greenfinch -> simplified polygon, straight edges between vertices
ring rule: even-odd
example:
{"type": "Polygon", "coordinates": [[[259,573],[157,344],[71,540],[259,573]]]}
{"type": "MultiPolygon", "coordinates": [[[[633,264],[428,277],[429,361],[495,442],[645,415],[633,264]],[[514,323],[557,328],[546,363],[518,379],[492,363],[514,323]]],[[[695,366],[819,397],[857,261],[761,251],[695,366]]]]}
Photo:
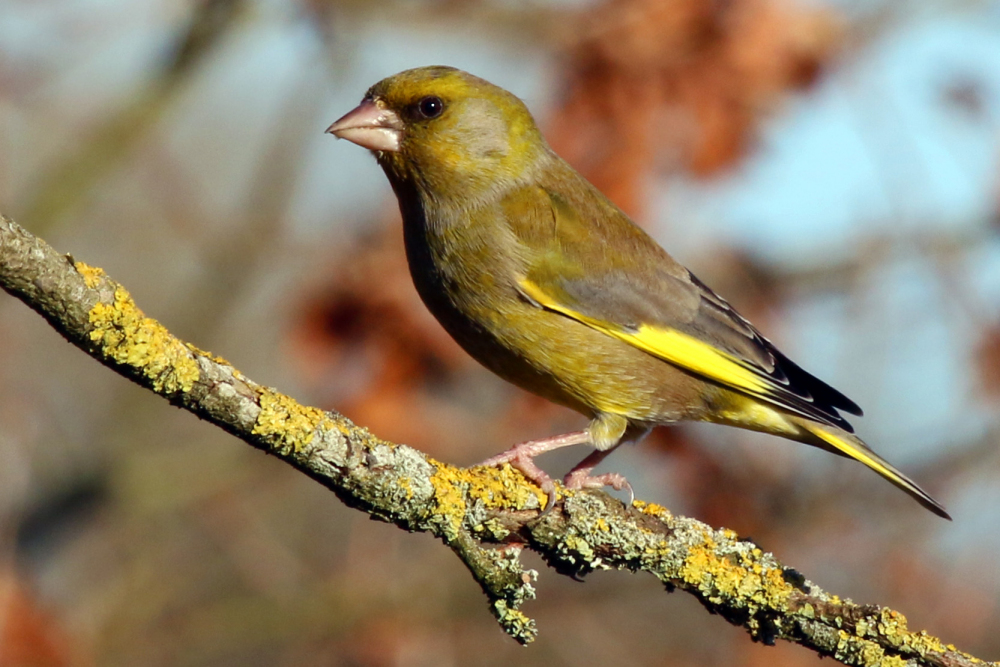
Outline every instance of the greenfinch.
{"type": "Polygon", "coordinates": [[[542,452],[572,444],[587,444],[596,449],[563,479],[567,488],[627,487],[625,479],[618,474],[591,475],[592,468],[621,443],[639,439],[653,427],[687,420],[711,422],[768,433],[818,447],[862,462],[939,516],[950,518],[943,506],[859,439],[841,413],[863,414],[853,401],[796,365],[721,298],[672,257],[610,201],[549,148],[527,107],[514,95],[464,71],[440,66],[407,70],[374,84],[359,106],[332,124],[327,132],[371,150],[392,186],[403,218],[405,248],[413,282],[426,307],[468,353],[497,375],[527,390],[582,413],[591,420],[586,430],[521,444],[483,463],[493,465],[509,462],[553,496],[554,482],[532,460],[542,452]]]}

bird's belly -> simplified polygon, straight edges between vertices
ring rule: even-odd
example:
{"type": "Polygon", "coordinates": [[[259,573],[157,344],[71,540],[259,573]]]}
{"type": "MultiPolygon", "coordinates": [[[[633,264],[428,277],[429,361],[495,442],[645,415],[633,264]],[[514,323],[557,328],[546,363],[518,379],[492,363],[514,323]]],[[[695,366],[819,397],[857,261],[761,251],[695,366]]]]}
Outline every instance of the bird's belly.
{"type": "Polygon", "coordinates": [[[523,300],[514,292],[502,295],[478,292],[475,299],[448,299],[446,291],[434,290],[430,295],[421,294],[427,306],[452,337],[475,359],[499,376],[524,389],[592,417],[602,413],[622,415],[635,422],[664,423],[687,419],[700,419],[704,406],[701,396],[705,384],[687,373],[630,345],[561,315],[541,309],[523,300]]]}

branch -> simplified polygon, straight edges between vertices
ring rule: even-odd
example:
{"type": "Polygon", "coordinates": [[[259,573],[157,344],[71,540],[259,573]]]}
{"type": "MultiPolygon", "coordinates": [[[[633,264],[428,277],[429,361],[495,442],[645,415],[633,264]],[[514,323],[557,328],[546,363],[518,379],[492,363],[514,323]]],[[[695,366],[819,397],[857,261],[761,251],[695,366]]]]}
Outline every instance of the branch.
{"type": "Polygon", "coordinates": [[[539,512],[545,496],[510,467],[461,469],[434,460],[413,448],[381,440],[337,413],[307,407],[273,389],[256,384],[224,360],[177,339],[156,321],[143,315],[125,289],[102,272],[61,254],[11,221],[0,216],[0,287],[41,314],[65,338],[111,369],[259,449],[285,461],[333,491],[344,503],[406,530],[432,533],[461,558],[489,598],[491,609],[506,632],[523,644],[535,639],[535,623],[519,609],[534,593],[535,571],[523,569],[518,557],[522,548],[534,549],[556,572],[577,577],[599,568],[651,572],[671,591],[677,588],[693,594],[708,610],[747,630],[752,639],[771,645],[778,639],[794,642],[849,665],[920,665],[958,667],[984,663],[925,633],[908,630],[904,616],[888,608],[857,604],[830,594],[728,529],[716,530],[691,518],[677,517],[662,507],[637,501],[629,508],[602,492],[560,490],[560,498],[550,513],[539,512]]]}

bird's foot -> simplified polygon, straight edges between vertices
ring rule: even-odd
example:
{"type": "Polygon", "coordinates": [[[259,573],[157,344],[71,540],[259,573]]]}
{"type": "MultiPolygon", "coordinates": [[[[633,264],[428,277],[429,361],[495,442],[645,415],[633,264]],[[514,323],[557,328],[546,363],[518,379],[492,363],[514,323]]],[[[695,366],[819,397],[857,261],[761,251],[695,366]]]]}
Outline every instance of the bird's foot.
{"type": "Polygon", "coordinates": [[[554,482],[548,474],[534,463],[530,457],[524,456],[518,456],[508,461],[510,465],[519,471],[529,480],[533,482],[547,495],[546,505],[542,508],[543,514],[547,514],[555,504],[557,497],[554,482]]]}
{"type": "Polygon", "coordinates": [[[505,452],[484,461],[477,465],[494,467],[508,463],[541,488],[548,498],[546,505],[543,509],[543,513],[550,511],[556,500],[556,495],[554,482],[548,474],[534,463],[534,457],[546,452],[572,445],[590,443],[589,431],[579,431],[544,439],[519,443],[505,452]]]}
{"type": "Polygon", "coordinates": [[[632,486],[624,476],[618,473],[606,473],[594,476],[590,475],[588,470],[572,470],[564,479],[564,485],[569,489],[600,489],[609,486],[619,491],[627,490],[629,497],[628,505],[631,506],[635,498],[632,486]]]}
{"type": "Polygon", "coordinates": [[[571,470],[564,478],[563,482],[567,489],[599,489],[609,486],[617,490],[627,490],[629,494],[629,507],[634,502],[634,492],[632,486],[624,476],[618,473],[606,473],[599,475],[590,475],[594,468],[609,454],[611,450],[598,451],[592,453],[571,470]]]}

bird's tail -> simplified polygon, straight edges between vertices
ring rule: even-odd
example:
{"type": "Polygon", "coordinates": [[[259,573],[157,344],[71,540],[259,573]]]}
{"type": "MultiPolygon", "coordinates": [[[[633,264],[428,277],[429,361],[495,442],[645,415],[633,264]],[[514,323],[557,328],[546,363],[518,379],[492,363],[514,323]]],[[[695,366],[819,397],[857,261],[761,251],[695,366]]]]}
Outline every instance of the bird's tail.
{"type": "Polygon", "coordinates": [[[907,493],[923,506],[935,514],[949,520],[952,520],[945,508],[905,475],[869,448],[860,438],[835,428],[822,425],[803,418],[797,418],[793,420],[803,429],[814,437],[816,441],[809,443],[853,459],[858,460],[907,493]]]}

